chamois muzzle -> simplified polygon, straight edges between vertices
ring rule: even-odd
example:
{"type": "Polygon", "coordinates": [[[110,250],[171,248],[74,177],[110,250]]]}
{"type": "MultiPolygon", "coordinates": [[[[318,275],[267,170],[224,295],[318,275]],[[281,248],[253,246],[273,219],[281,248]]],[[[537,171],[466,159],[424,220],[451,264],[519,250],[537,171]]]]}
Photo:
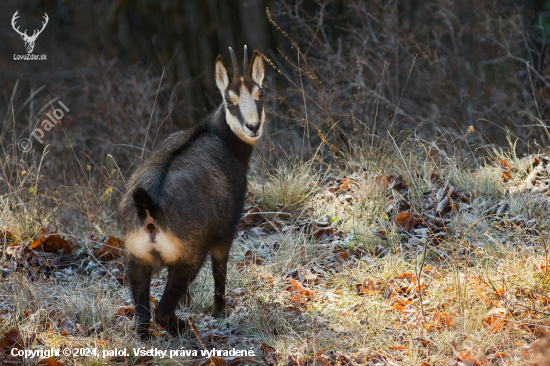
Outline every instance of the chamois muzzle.
{"type": "Polygon", "coordinates": [[[261,123],[258,123],[254,125],[248,124],[245,125],[253,134],[257,134],[259,129],[260,129],[261,125],[261,123]]]}

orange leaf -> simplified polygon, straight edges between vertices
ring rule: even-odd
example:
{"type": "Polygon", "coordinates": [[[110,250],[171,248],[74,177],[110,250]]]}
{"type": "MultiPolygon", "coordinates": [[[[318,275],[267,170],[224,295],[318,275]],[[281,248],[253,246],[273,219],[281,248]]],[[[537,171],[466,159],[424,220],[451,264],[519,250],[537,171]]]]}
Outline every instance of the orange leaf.
{"type": "Polygon", "coordinates": [[[202,363],[201,362],[200,366],[225,366],[226,364],[224,358],[220,357],[210,357],[202,363]]]}
{"type": "Polygon", "coordinates": [[[477,360],[476,355],[472,353],[472,352],[468,350],[464,350],[464,351],[459,352],[456,357],[458,361],[462,361],[466,366],[481,366],[481,364],[479,360],[477,360]]]}
{"type": "Polygon", "coordinates": [[[375,280],[369,278],[364,280],[363,284],[356,284],[356,289],[359,295],[375,296],[376,295],[380,294],[383,290],[383,286],[382,282],[377,281],[373,281],[375,280]]]}
{"type": "Polygon", "coordinates": [[[122,239],[110,236],[102,243],[101,247],[93,252],[94,256],[99,259],[106,260],[112,260],[119,257],[123,257],[123,251],[124,243],[122,239]]]}
{"type": "Polygon", "coordinates": [[[402,229],[406,231],[408,231],[415,226],[421,222],[418,218],[417,215],[410,212],[403,212],[399,213],[395,220],[398,226],[402,229]]]}
{"type": "Polygon", "coordinates": [[[403,311],[405,310],[407,306],[411,304],[411,301],[407,300],[396,299],[392,304],[392,305],[395,309],[399,311],[403,311]]]}
{"type": "Polygon", "coordinates": [[[301,304],[302,300],[302,298],[300,294],[293,294],[295,295],[291,295],[291,300],[296,304],[301,304]]]}
{"type": "Polygon", "coordinates": [[[453,313],[442,312],[440,313],[436,313],[434,317],[434,321],[444,327],[449,328],[453,327],[455,324],[455,314],[453,313]]]}
{"type": "Polygon", "coordinates": [[[510,165],[507,161],[503,160],[504,161],[501,161],[499,165],[503,173],[504,180],[508,180],[512,177],[511,176],[512,169],[510,165]]]}
{"type": "Polygon", "coordinates": [[[123,308],[119,308],[117,312],[117,315],[126,317],[131,318],[133,318],[134,314],[134,307],[125,307],[123,308]]]}
{"type": "Polygon", "coordinates": [[[293,279],[291,279],[291,286],[286,290],[289,291],[299,293],[301,293],[303,290],[301,283],[293,279]]]}
{"type": "Polygon", "coordinates": [[[65,365],[55,359],[49,358],[47,358],[42,360],[35,366],[63,366],[65,365]]]}
{"type": "Polygon", "coordinates": [[[62,249],[65,249],[69,254],[72,253],[72,249],[68,242],[59,235],[53,227],[49,225],[45,225],[45,226],[41,228],[41,233],[31,244],[31,249],[39,251],[50,252],[62,249]]]}

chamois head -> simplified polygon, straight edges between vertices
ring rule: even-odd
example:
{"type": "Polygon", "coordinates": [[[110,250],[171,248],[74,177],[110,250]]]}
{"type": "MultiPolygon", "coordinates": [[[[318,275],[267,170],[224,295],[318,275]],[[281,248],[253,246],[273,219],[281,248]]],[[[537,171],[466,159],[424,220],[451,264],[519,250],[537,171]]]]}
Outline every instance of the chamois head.
{"type": "Polygon", "coordinates": [[[263,96],[262,83],[264,76],[264,71],[262,58],[259,52],[255,50],[249,67],[248,62],[247,47],[245,44],[244,52],[243,76],[240,75],[239,69],[233,49],[229,48],[231,54],[233,66],[233,79],[230,78],[226,67],[221,55],[217,56],[215,68],[215,77],[217,85],[224,99],[224,105],[226,116],[226,121],[234,133],[242,140],[250,144],[254,145],[261,136],[265,117],[263,105],[263,96]]]}

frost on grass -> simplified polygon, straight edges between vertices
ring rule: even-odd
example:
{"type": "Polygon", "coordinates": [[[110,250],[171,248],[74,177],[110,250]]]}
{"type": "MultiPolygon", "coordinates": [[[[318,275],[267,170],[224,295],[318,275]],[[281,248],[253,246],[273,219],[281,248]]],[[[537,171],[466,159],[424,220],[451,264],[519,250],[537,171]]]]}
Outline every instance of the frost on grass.
{"type": "MultiPolygon", "coordinates": [[[[143,346],[164,349],[254,349],[254,358],[238,356],[209,361],[235,365],[253,362],[272,364],[409,365],[499,364],[514,365],[536,362],[542,366],[547,358],[548,327],[550,268],[546,247],[549,210],[550,157],[542,154],[521,159],[497,155],[488,164],[467,172],[450,159],[408,169],[376,169],[376,165],[364,163],[347,170],[329,169],[317,174],[310,164],[288,163],[253,175],[238,234],[232,249],[226,299],[233,312],[227,319],[215,319],[210,316],[213,286],[208,262],[193,283],[191,302],[177,311],[192,323],[194,329],[181,339],[170,338],[161,328],[152,325],[153,338],[149,344],[138,341],[133,328],[133,306],[125,281],[120,238],[115,226],[73,233],[55,228],[55,209],[45,222],[36,222],[30,213],[38,211],[39,198],[24,196],[26,207],[17,206],[14,193],[0,198],[15,209],[2,211],[2,286],[0,290],[0,356],[17,366],[23,359],[9,355],[10,346],[32,349],[67,346],[106,349],[143,346]]],[[[79,362],[106,364],[130,362],[148,364],[170,361],[148,356],[130,358],[114,356],[97,360],[81,357],[79,362]]],[[[165,270],[152,282],[151,303],[156,306],[165,282],[165,270]]],[[[201,364],[205,358],[179,355],[176,362],[201,364]]],[[[69,360],[62,357],[58,361],[65,365],[69,360]]]]}

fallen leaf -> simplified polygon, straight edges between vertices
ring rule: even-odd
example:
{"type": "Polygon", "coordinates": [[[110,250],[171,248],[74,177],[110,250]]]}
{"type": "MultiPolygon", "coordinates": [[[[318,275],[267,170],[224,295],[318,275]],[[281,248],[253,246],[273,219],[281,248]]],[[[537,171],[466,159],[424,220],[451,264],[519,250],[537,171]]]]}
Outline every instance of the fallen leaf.
{"type": "Polygon", "coordinates": [[[279,358],[275,349],[267,344],[262,342],[261,346],[261,350],[263,354],[263,357],[267,364],[271,366],[277,366],[278,362],[279,362],[279,358]]]}
{"type": "Polygon", "coordinates": [[[0,365],[6,365],[17,366],[23,364],[23,360],[22,356],[11,356],[11,349],[23,350],[24,342],[18,329],[14,328],[4,333],[4,334],[0,340],[0,365]]]}
{"type": "Polygon", "coordinates": [[[225,360],[221,357],[211,357],[206,360],[202,362],[199,366],[226,366],[226,364],[225,360]]]}
{"type": "Polygon", "coordinates": [[[93,251],[93,255],[97,258],[103,260],[109,261],[123,256],[124,252],[124,243],[122,239],[110,236],[104,240],[99,249],[93,251]]]}
{"type": "Polygon", "coordinates": [[[413,227],[422,222],[418,217],[416,214],[409,212],[403,212],[399,213],[395,220],[398,226],[402,229],[406,231],[410,231],[413,227]]]}
{"type": "Polygon", "coordinates": [[[511,177],[512,168],[511,167],[509,163],[505,160],[502,160],[499,165],[502,171],[504,180],[506,181],[510,179],[511,177]]]}
{"type": "Polygon", "coordinates": [[[261,265],[264,264],[264,260],[256,256],[252,251],[253,250],[248,250],[245,254],[243,258],[243,262],[239,263],[236,267],[240,270],[244,268],[253,264],[257,265],[261,265]]]}
{"type": "Polygon", "coordinates": [[[488,333],[494,333],[502,331],[505,327],[507,323],[507,310],[504,308],[495,308],[491,309],[483,319],[482,323],[485,327],[489,328],[488,333]]]}
{"type": "Polygon", "coordinates": [[[467,366],[481,366],[481,362],[477,359],[475,354],[468,350],[464,350],[460,352],[459,352],[456,357],[458,361],[464,362],[463,363],[467,366]]]}
{"type": "Polygon", "coordinates": [[[313,236],[314,234],[315,239],[320,239],[324,237],[328,237],[334,234],[334,228],[330,227],[318,227],[315,225],[313,225],[314,231],[313,236]]]}
{"type": "Polygon", "coordinates": [[[134,316],[134,307],[125,307],[123,308],[119,308],[117,312],[117,315],[126,317],[131,318],[135,317],[134,316]]]}
{"type": "Polygon", "coordinates": [[[72,253],[72,248],[67,241],[60,236],[53,227],[49,225],[45,225],[45,226],[41,228],[41,233],[31,244],[31,248],[34,250],[46,252],[51,252],[63,249],[70,254],[72,253]]]}
{"type": "Polygon", "coordinates": [[[396,299],[392,302],[392,306],[397,310],[400,311],[404,311],[412,302],[408,300],[396,299]]]}
{"type": "Polygon", "coordinates": [[[374,296],[381,294],[383,291],[383,283],[379,281],[373,281],[375,280],[369,278],[364,280],[363,284],[356,284],[356,290],[360,296],[361,295],[374,296]]]}
{"type": "MultiPolygon", "coordinates": [[[[300,282],[293,279],[291,279],[291,285],[285,289],[291,293],[291,300],[297,305],[305,305],[309,300],[313,299],[313,291],[308,289],[304,289],[300,282]]],[[[310,307],[305,307],[307,311],[310,307]]]]}
{"type": "Polygon", "coordinates": [[[46,358],[37,363],[36,366],[64,366],[64,364],[54,359],[50,358],[46,358]]]}

